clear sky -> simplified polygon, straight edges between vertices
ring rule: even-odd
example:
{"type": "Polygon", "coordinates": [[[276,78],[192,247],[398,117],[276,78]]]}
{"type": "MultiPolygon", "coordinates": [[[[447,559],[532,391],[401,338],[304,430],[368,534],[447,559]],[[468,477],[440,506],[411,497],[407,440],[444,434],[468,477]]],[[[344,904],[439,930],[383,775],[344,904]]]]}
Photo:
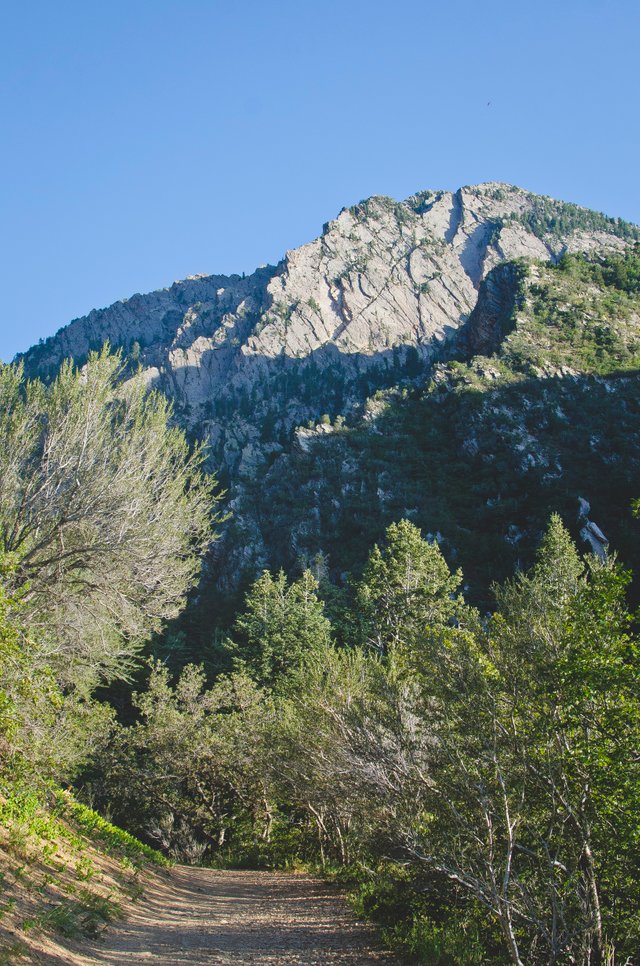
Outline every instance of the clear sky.
{"type": "Polygon", "coordinates": [[[314,237],[341,208],[377,192],[401,198],[423,188],[454,188],[486,180],[506,181],[640,223],[640,0],[394,0],[235,0],[110,0],[105,3],[69,0],[0,0],[0,358],[6,359],[88,310],[197,272],[248,272],[314,237]]]}

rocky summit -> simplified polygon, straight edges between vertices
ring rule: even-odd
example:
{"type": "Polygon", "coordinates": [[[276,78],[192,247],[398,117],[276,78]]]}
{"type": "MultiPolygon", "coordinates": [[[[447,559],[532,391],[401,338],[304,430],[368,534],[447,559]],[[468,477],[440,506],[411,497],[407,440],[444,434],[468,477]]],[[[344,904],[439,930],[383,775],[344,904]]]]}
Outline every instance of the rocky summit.
{"type": "MultiPolygon", "coordinates": [[[[121,350],[150,384],[172,397],[178,422],[209,444],[211,465],[226,485],[233,519],[217,552],[217,579],[227,586],[267,565],[293,566],[323,554],[340,558],[340,551],[329,547],[341,514],[354,519],[354,500],[364,493],[381,528],[385,520],[409,511],[428,529],[440,532],[443,520],[428,512],[431,499],[428,479],[411,506],[404,505],[382,456],[374,486],[364,482],[363,454],[352,449],[362,434],[385,436],[380,410],[418,393],[453,385],[449,364],[494,356],[535,294],[527,266],[539,274],[566,256],[583,254],[588,262],[624,256],[640,238],[640,230],[625,222],[500,183],[487,183],[450,192],[425,190],[401,202],[378,195],[346,209],[325,225],[320,237],[288,253],[278,265],[261,267],[249,276],[193,276],[148,295],[136,295],[74,321],[23,356],[29,375],[51,376],[66,356],[81,362],[106,341],[121,350]],[[328,452],[341,454],[341,478],[331,494],[321,480],[328,452]],[[272,508],[286,491],[290,502],[276,522],[272,508]],[[303,492],[304,521],[295,510],[303,492]],[[350,433],[351,452],[343,451],[350,433]]],[[[527,378],[541,379],[562,374],[542,350],[549,341],[535,317],[536,364],[527,378]]],[[[500,521],[499,537],[512,552],[526,529],[517,506],[500,521]]],[[[470,460],[478,459],[478,436],[487,437],[488,427],[459,439],[460,452],[470,460]]],[[[534,441],[521,455],[518,474],[537,468],[539,446],[534,441]]],[[[504,363],[484,368],[484,386],[505,383],[504,363]]],[[[569,372],[581,372],[577,349],[561,362],[569,372]]],[[[454,555],[458,550],[454,533],[443,533],[454,555]]],[[[422,433],[435,422],[421,409],[422,433]]],[[[625,345],[632,342],[628,324],[621,338],[625,345]]],[[[345,561],[331,558],[328,565],[340,569],[345,561]]],[[[492,498],[502,501],[499,479],[492,498]]]]}

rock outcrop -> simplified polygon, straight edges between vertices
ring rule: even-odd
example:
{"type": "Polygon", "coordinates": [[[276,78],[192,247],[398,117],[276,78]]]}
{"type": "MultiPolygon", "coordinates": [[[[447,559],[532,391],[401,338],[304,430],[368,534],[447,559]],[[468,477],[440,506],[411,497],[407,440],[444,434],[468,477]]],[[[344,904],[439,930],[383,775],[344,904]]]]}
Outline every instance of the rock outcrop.
{"type": "MultiPolygon", "coordinates": [[[[640,236],[635,226],[503,184],[489,183],[452,192],[421,192],[402,202],[376,196],[344,210],[325,226],[320,237],[287,254],[277,266],[263,266],[248,276],[194,276],[147,295],[137,295],[72,322],[23,357],[28,375],[52,375],[66,356],[80,361],[106,341],[119,347],[150,383],[173,398],[177,420],[190,432],[208,442],[211,464],[228,486],[228,505],[234,514],[226,542],[215,545],[231,584],[240,570],[252,571],[270,563],[269,539],[256,511],[255,487],[278,476],[283,460],[312,458],[315,441],[358,412],[376,433],[375,391],[420,382],[439,357],[489,355],[513,324],[520,276],[516,259],[557,261],[565,251],[618,250],[640,236]]],[[[532,459],[526,433],[517,431],[525,470],[532,459]]],[[[478,447],[471,431],[464,449],[471,457],[478,447]]],[[[486,364],[477,378],[499,378],[486,364]]],[[[382,502],[392,500],[384,485],[378,486],[382,502]]],[[[449,377],[443,372],[441,390],[445,398],[449,377]]]]}
{"type": "MultiPolygon", "coordinates": [[[[195,276],[148,295],[136,295],[74,321],[24,356],[28,374],[52,373],[67,355],[79,360],[108,340],[141,362],[147,379],[174,399],[179,420],[210,439],[213,460],[235,472],[248,446],[288,438],[296,426],[353,408],[375,389],[416,374],[467,320],[477,303],[480,283],[496,265],[519,257],[555,259],[565,250],[623,246],[617,223],[569,205],[554,202],[507,185],[491,183],[450,192],[423,192],[401,202],[377,196],[345,210],[325,226],[321,237],[287,254],[279,265],[260,268],[250,276],[195,276]]],[[[485,307],[501,296],[496,290],[485,299],[485,307]]]]}

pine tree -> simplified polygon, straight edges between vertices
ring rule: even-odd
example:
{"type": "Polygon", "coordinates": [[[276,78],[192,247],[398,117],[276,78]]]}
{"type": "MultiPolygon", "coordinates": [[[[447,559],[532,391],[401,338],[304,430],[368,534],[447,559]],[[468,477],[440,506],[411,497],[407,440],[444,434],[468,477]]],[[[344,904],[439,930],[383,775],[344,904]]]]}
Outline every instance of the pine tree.
{"type": "Polygon", "coordinates": [[[274,577],[267,570],[258,578],[247,593],[244,613],[238,617],[234,625],[235,653],[251,675],[259,684],[269,687],[284,687],[287,674],[300,666],[309,652],[329,644],[331,637],[331,626],[324,614],[324,605],[317,597],[318,583],[308,569],[299,580],[289,584],[283,570],[274,577]]]}
{"type": "Polygon", "coordinates": [[[429,629],[446,625],[452,618],[461,601],[455,597],[461,581],[461,573],[451,573],[437,543],[430,543],[423,538],[419,529],[409,521],[405,519],[388,527],[383,548],[374,546],[356,589],[356,608],[359,617],[361,643],[372,648],[380,655],[387,655],[401,647],[409,649],[419,641],[429,629]]]}

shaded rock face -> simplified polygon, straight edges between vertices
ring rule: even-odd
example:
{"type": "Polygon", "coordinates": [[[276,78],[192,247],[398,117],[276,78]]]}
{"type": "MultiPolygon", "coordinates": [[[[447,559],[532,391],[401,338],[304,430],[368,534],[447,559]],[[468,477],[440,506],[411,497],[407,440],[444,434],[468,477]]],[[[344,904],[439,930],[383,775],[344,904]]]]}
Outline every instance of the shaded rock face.
{"type": "Polygon", "coordinates": [[[456,337],[456,347],[466,356],[482,355],[489,356],[495,351],[514,323],[514,314],[519,307],[521,296],[519,292],[523,271],[518,263],[508,262],[495,266],[481,282],[476,303],[467,323],[461,327],[456,337]]]}

